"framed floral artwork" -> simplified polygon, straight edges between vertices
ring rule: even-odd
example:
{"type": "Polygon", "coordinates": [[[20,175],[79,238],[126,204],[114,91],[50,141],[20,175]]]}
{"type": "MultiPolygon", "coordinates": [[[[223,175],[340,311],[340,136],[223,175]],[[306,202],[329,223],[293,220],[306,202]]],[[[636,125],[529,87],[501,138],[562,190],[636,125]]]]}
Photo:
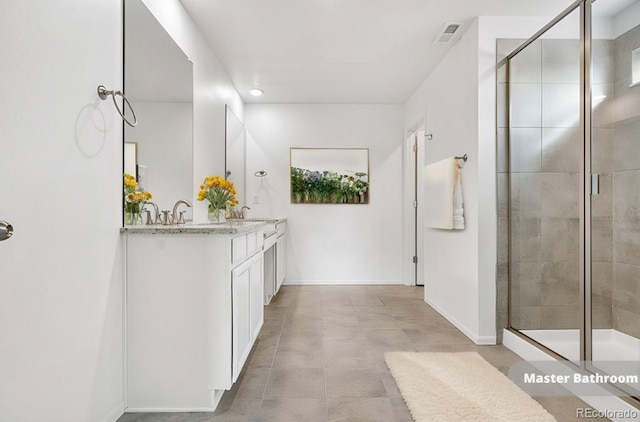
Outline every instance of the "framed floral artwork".
{"type": "Polygon", "coordinates": [[[291,203],[298,204],[368,204],[370,195],[369,166],[369,151],[365,148],[303,148],[291,147],[290,155],[291,203]]]}

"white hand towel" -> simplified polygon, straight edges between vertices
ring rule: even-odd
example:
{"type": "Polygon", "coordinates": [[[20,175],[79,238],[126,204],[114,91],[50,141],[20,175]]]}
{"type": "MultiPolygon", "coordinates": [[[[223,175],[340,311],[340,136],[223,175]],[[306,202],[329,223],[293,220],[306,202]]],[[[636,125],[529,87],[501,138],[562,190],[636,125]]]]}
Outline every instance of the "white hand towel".
{"type": "Polygon", "coordinates": [[[458,165],[458,160],[452,157],[426,166],[425,173],[425,223],[427,227],[443,229],[464,229],[464,217],[460,168],[458,165]]]}
{"type": "Polygon", "coordinates": [[[454,187],[453,202],[453,208],[452,229],[462,230],[465,226],[464,216],[463,199],[462,193],[461,174],[461,166],[459,166],[457,159],[454,159],[454,163],[456,175],[454,187]]]}
{"type": "Polygon", "coordinates": [[[454,158],[449,158],[426,166],[424,179],[425,181],[425,223],[427,227],[443,229],[453,229],[453,194],[455,186],[456,176],[455,168],[453,164],[454,158]]]}

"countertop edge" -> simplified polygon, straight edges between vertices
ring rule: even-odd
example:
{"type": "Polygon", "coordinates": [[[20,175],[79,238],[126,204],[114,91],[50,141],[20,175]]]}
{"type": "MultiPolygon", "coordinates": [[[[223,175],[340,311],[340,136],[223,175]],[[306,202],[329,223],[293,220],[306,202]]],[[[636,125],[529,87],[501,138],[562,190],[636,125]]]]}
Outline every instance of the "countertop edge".
{"type": "Polygon", "coordinates": [[[129,234],[136,235],[140,234],[145,235],[163,234],[180,235],[207,234],[240,234],[254,231],[262,229],[269,223],[265,222],[258,222],[254,221],[253,224],[242,226],[235,222],[216,225],[198,224],[194,225],[166,226],[153,225],[149,226],[127,226],[120,228],[120,234],[129,234]]]}

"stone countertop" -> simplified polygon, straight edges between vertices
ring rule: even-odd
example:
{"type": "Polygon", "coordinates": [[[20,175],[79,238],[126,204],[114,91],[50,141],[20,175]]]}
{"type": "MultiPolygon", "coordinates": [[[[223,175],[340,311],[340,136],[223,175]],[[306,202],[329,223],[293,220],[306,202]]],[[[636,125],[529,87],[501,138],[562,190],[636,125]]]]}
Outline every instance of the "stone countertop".
{"type": "Polygon", "coordinates": [[[220,224],[200,223],[193,223],[189,222],[185,224],[177,225],[144,225],[126,226],[120,229],[120,233],[127,234],[237,234],[251,232],[264,227],[268,222],[263,219],[259,220],[254,220],[248,219],[246,220],[229,220],[225,223],[220,224]]]}

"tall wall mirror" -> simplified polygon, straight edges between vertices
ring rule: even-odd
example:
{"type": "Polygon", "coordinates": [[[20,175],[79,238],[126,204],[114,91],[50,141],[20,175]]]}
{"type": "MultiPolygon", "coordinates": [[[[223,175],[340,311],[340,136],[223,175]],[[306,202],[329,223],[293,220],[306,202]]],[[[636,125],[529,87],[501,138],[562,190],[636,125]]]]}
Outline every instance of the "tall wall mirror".
{"type": "Polygon", "coordinates": [[[246,204],[245,191],[245,129],[243,124],[237,116],[233,112],[227,104],[226,109],[226,129],[225,133],[226,139],[225,170],[226,179],[232,181],[237,191],[236,196],[241,206],[246,204]]]}
{"type": "MultiPolygon", "coordinates": [[[[151,192],[154,202],[163,210],[171,210],[175,202],[181,198],[193,202],[193,76],[192,65],[184,53],[167,33],[141,0],[124,0],[124,90],[135,112],[138,122],[137,127],[124,126],[125,151],[132,150],[131,144],[135,144],[137,163],[130,163],[131,154],[125,154],[124,169],[135,169],[140,189],[151,192]]],[[[187,208],[186,220],[192,219],[192,208],[187,208]]]]}

